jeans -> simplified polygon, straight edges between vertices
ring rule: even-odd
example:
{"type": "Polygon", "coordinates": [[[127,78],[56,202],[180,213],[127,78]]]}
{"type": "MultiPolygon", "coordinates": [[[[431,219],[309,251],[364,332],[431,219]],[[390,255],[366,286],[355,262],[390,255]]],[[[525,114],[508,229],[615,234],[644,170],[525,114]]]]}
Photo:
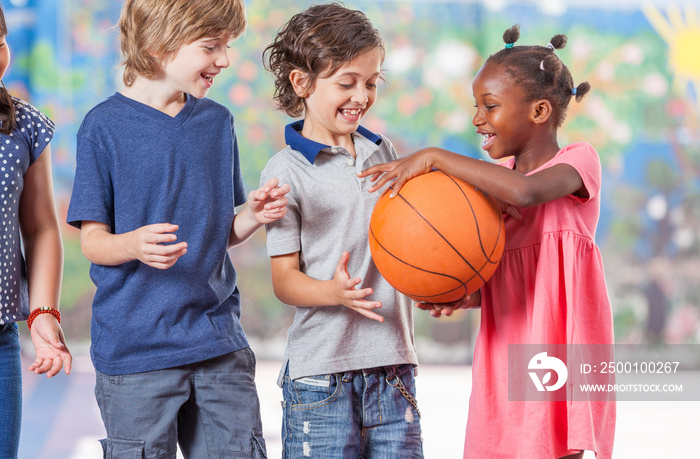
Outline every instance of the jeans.
{"type": "Polygon", "coordinates": [[[261,459],[267,457],[263,438],[259,401],[255,384],[255,357],[250,347],[235,352],[198,363],[173,368],[126,375],[108,375],[98,372],[95,393],[108,437],[101,441],[105,459],[175,459],[178,443],[185,458],[199,459],[210,458],[261,459]]]}
{"type": "Polygon", "coordinates": [[[18,327],[14,322],[9,324],[0,325],[0,458],[7,459],[17,458],[21,425],[22,395],[20,345],[18,327]]]}
{"type": "Polygon", "coordinates": [[[283,382],[283,406],[284,416],[282,429],[283,459],[324,458],[418,459],[423,457],[420,419],[414,397],[415,393],[414,368],[410,365],[399,365],[308,377],[291,380],[287,373],[283,382]]]}

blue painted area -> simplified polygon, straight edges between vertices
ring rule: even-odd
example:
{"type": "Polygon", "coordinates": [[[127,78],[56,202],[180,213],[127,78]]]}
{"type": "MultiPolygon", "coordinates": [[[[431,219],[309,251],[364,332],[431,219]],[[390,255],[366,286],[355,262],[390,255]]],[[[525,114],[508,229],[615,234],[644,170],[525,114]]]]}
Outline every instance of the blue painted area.
{"type": "Polygon", "coordinates": [[[633,184],[637,186],[647,183],[650,164],[656,161],[663,162],[676,172],[681,173],[680,165],[669,143],[637,142],[626,147],[624,153],[623,172],[620,178],[620,183],[633,184]]]}
{"type": "Polygon", "coordinates": [[[649,32],[650,26],[644,14],[638,10],[623,11],[614,9],[596,9],[579,6],[571,6],[562,16],[546,16],[534,14],[531,8],[521,7],[513,8],[512,17],[528,17],[526,24],[533,30],[537,30],[537,25],[551,21],[557,25],[561,30],[568,30],[576,27],[585,26],[603,34],[613,34],[617,36],[633,36],[649,32]]]}
{"type": "Polygon", "coordinates": [[[479,150],[477,150],[471,142],[463,137],[459,136],[448,136],[444,137],[440,146],[441,148],[458,153],[462,155],[479,159],[483,158],[479,150]]]}

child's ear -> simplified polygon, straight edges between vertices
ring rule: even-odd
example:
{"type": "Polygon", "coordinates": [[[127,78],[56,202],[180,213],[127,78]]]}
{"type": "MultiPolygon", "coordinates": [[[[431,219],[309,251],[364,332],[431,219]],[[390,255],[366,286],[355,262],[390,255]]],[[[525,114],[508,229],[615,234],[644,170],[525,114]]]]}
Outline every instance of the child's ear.
{"type": "Polygon", "coordinates": [[[534,102],[531,106],[531,120],[536,124],[542,124],[548,121],[551,117],[553,112],[553,108],[551,102],[546,99],[542,99],[534,102]]]}
{"type": "Polygon", "coordinates": [[[159,70],[165,67],[169,60],[171,56],[162,56],[154,52],[147,50],[146,53],[149,57],[151,61],[159,70]]]}
{"type": "Polygon", "coordinates": [[[297,96],[304,98],[309,96],[310,92],[308,86],[309,83],[308,74],[298,69],[295,69],[290,72],[289,79],[297,96]]]}

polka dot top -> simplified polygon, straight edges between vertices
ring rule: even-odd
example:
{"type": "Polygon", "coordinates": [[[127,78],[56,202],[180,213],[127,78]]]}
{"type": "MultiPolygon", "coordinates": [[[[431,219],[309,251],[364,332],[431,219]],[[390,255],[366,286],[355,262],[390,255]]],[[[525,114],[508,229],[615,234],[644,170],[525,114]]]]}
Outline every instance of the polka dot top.
{"type": "Polygon", "coordinates": [[[8,135],[0,133],[0,325],[25,320],[29,312],[25,267],[21,249],[19,221],[19,204],[24,182],[24,176],[28,169],[47,147],[54,134],[55,127],[53,122],[34,107],[26,102],[13,97],[17,122],[15,129],[8,135]]]}

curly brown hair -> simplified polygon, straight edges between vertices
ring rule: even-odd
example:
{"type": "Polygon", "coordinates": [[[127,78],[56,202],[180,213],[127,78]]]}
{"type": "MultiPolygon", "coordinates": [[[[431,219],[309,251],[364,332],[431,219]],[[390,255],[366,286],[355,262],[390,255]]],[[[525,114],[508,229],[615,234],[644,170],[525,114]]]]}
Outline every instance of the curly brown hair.
{"type": "Polygon", "coordinates": [[[278,109],[293,117],[302,116],[305,108],[305,99],[296,93],[290,80],[290,74],[295,69],[307,74],[307,91],[312,91],[317,78],[332,75],[341,67],[365,52],[377,48],[381,50],[383,60],[385,53],[384,41],[365,14],[360,11],[349,9],[339,3],[329,3],[310,7],[306,10],[293,16],[280,30],[273,41],[263,52],[263,64],[275,77],[275,98],[278,109]]]}
{"type": "Polygon", "coordinates": [[[590,83],[584,82],[575,87],[573,78],[568,68],[553,51],[564,48],[567,42],[567,36],[559,34],[552,37],[548,46],[528,46],[524,45],[514,46],[520,36],[520,26],[516,24],[505,31],[503,37],[506,47],[488,58],[483,66],[491,64],[501,66],[507,74],[511,76],[515,84],[521,87],[526,100],[531,101],[542,99],[549,100],[554,110],[554,116],[558,126],[562,126],[572,95],[578,103],[590,91],[590,83]]]}

